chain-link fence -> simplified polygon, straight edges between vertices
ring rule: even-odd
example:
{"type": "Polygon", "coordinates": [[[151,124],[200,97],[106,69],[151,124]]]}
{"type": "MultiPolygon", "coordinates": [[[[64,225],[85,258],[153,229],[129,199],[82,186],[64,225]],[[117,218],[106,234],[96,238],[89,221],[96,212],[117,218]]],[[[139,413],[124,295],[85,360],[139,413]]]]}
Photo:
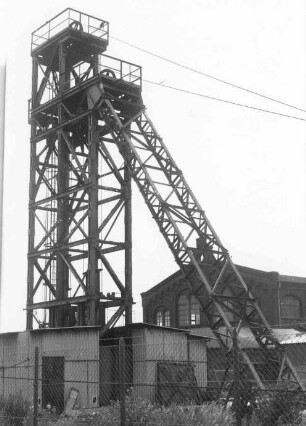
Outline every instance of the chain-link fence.
{"type": "Polygon", "coordinates": [[[288,342],[279,349],[271,348],[259,349],[254,340],[244,341],[244,351],[239,350],[239,342],[234,340],[229,349],[218,347],[215,341],[178,333],[173,333],[145,340],[137,336],[122,338],[103,339],[95,348],[86,347],[66,348],[64,343],[53,350],[44,351],[41,347],[21,348],[17,351],[9,347],[0,348],[0,425],[84,425],[210,425],[261,426],[306,424],[303,414],[305,406],[304,392],[290,379],[289,370],[287,375],[283,347],[294,363],[294,370],[303,382],[306,369],[306,343],[288,342]]]}

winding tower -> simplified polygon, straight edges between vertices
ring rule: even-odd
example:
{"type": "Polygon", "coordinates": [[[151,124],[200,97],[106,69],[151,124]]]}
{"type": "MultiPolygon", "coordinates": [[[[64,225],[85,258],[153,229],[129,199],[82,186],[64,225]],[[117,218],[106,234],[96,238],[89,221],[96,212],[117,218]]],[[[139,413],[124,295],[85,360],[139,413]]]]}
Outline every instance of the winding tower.
{"type": "Polygon", "coordinates": [[[106,329],[114,324],[123,314],[127,324],[131,322],[132,309],[131,280],[131,174],[127,166],[127,160],[122,160],[120,153],[114,153],[114,143],[110,144],[110,134],[91,96],[91,88],[96,84],[116,99],[116,107],[120,113],[134,114],[135,102],[139,108],[141,85],[141,67],[104,55],[108,45],[109,23],[69,8],[32,33],[32,95],[29,106],[31,130],[31,160],[30,183],[27,316],[27,328],[100,325],[106,329]],[[103,274],[103,288],[111,289],[106,294],[101,291],[103,274]],[[112,315],[106,315],[112,309],[112,315]]]}
{"type": "MultiPolygon", "coordinates": [[[[264,354],[265,367],[255,365],[239,343],[240,373],[249,389],[266,389],[268,376],[277,382],[289,380],[291,386],[305,390],[304,386],[228,253],[147,114],[141,96],[141,67],[109,56],[104,53],[108,45],[109,27],[107,22],[71,9],[67,9],[32,33],[33,76],[29,118],[31,126],[31,158],[29,224],[27,328],[32,329],[35,321],[41,327],[58,327],[96,325],[101,327],[101,335],[123,315],[127,324],[131,323],[132,296],[131,183],[133,179],[179,266],[188,280],[195,296],[204,288],[207,296],[199,298],[201,307],[220,346],[230,353],[232,349],[233,317],[238,318],[237,330],[238,336],[243,327],[249,329],[264,354]],[[108,309],[115,309],[112,315],[107,315],[108,309]]],[[[231,367],[225,370],[220,389],[232,392],[231,367]]]]}

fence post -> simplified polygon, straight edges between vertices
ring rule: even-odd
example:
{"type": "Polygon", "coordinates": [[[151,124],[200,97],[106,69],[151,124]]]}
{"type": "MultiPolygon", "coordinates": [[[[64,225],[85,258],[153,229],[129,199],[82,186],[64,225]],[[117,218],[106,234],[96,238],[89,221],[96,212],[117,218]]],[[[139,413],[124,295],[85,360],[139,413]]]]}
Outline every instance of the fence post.
{"type": "Polygon", "coordinates": [[[119,391],[120,413],[120,425],[122,426],[126,426],[126,415],[125,394],[126,387],[125,384],[125,342],[123,337],[122,336],[119,340],[119,391]]]}
{"type": "Polygon", "coordinates": [[[39,351],[38,347],[35,347],[34,362],[34,379],[33,398],[33,426],[37,426],[38,424],[38,373],[39,355],[39,351]]]}
{"type": "Polygon", "coordinates": [[[234,392],[233,409],[235,417],[236,422],[236,426],[241,426],[241,420],[240,387],[240,381],[239,362],[238,341],[237,334],[237,330],[235,327],[233,330],[233,346],[232,350],[233,358],[233,363],[234,385],[234,392]]]}

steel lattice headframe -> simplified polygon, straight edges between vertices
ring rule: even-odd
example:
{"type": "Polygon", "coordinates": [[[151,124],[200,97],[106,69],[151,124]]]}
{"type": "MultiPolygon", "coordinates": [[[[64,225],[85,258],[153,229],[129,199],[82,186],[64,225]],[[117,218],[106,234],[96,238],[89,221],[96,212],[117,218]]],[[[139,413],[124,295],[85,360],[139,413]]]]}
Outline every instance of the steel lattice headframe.
{"type": "MultiPolygon", "coordinates": [[[[61,32],[52,36],[53,21],[48,22],[50,37],[40,43],[44,27],[33,33],[33,88],[30,108],[31,136],[31,158],[29,236],[28,311],[28,328],[32,328],[35,317],[41,326],[58,327],[80,325],[100,325],[102,334],[124,314],[127,324],[131,322],[132,293],[131,179],[135,181],[149,209],[177,262],[191,286],[193,294],[198,297],[213,332],[221,347],[232,350],[228,337],[233,335],[232,317],[239,318],[238,335],[242,327],[248,327],[260,348],[265,350],[267,366],[273,369],[275,383],[289,379],[293,386],[304,390],[303,384],[263,315],[257,303],[212,226],[147,114],[141,96],[141,67],[103,54],[108,42],[108,23],[67,8],[60,16],[65,25],[61,32]],[[104,313],[115,307],[115,312],[107,318],[104,313]],[[270,348],[278,348],[277,360],[270,348]],[[107,287],[116,291],[107,292],[100,290],[107,287]],[[43,314],[39,317],[36,313],[37,309],[43,314]],[[90,19],[95,20],[86,26],[90,19]]],[[[241,373],[257,388],[264,389],[267,385],[265,374],[252,361],[240,345],[241,373]]],[[[224,374],[223,390],[230,381],[230,367],[224,374]]]]}

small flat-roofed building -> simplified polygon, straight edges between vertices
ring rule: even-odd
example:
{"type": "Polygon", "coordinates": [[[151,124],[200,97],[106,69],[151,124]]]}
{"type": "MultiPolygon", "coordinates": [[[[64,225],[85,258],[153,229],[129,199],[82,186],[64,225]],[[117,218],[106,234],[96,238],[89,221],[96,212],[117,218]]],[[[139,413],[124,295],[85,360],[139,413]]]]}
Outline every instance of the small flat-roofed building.
{"type": "Polygon", "coordinates": [[[78,395],[78,406],[93,407],[98,406],[99,388],[99,335],[100,327],[72,327],[74,328],[40,329],[30,331],[6,333],[0,334],[0,368],[2,372],[0,379],[1,394],[5,398],[11,395],[21,394],[25,400],[33,401],[33,396],[35,369],[35,348],[38,354],[37,365],[38,377],[37,381],[38,401],[40,408],[45,408],[49,405],[55,408],[57,412],[62,412],[72,389],[77,389],[78,395]]]}
{"type": "MultiPolygon", "coordinates": [[[[204,336],[193,334],[186,330],[143,323],[138,323],[130,325],[130,338],[125,339],[124,355],[126,360],[125,365],[124,380],[128,387],[133,387],[134,393],[152,402],[157,402],[167,405],[171,403],[181,403],[186,399],[196,402],[200,402],[207,387],[207,343],[209,339],[204,336]]],[[[103,365],[108,366],[101,371],[101,394],[103,398],[102,404],[108,404],[110,400],[117,400],[119,389],[115,384],[120,382],[120,369],[119,364],[120,356],[120,336],[124,335],[124,327],[110,329],[100,348],[100,355],[103,365]]]]}
{"type": "Polygon", "coordinates": [[[68,400],[70,408],[91,408],[109,404],[118,400],[122,391],[126,392],[133,387],[135,394],[153,402],[166,404],[188,401],[199,402],[207,386],[207,356],[206,345],[208,340],[205,336],[192,334],[186,330],[168,327],[161,327],[151,324],[138,323],[125,327],[119,327],[111,329],[101,337],[101,326],[45,329],[0,334],[0,395],[5,399],[12,395],[20,395],[26,400],[32,403],[36,385],[39,410],[51,406],[58,414],[66,410],[68,400]]]}

